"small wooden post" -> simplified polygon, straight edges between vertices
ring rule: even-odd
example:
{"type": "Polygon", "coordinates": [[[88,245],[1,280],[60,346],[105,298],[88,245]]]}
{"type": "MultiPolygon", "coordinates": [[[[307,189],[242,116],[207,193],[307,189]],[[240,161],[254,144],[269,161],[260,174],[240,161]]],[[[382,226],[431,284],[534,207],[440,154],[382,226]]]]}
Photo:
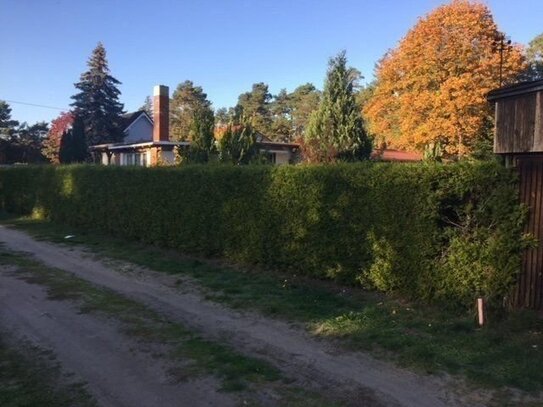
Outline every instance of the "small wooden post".
{"type": "Polygon", "coordinates": [[[477,302],[478,320],[479,326],[483,326],[485,322],[484,313],[484,302],[483,298],[479,297],[478,299],[477,297],[477,302]]]}

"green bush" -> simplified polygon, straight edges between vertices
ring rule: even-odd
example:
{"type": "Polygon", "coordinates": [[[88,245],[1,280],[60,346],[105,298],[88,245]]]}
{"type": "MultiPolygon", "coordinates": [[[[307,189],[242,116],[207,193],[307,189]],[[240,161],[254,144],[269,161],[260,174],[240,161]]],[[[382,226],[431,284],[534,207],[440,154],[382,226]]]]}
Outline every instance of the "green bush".
{"type": "Polygon", "coordinates": [[[325,166],[188,166],[180,168],[141,168],[82,166],[9,168],[0,170],[1,200],[4,210],[12,213],[37,216],[87,229],[91,229],[197,254],[222,257],[245,264],[256,264],[313,276],[428,300],[446,299],[448,303],[472,305],[476,296],[483,296],[494,305],[500,305],[513,284],[520,265],[524,211],[517,201],[515,177],[508,170],[494,163],[428,164],[386,164],[362,163],[325,166]]]}

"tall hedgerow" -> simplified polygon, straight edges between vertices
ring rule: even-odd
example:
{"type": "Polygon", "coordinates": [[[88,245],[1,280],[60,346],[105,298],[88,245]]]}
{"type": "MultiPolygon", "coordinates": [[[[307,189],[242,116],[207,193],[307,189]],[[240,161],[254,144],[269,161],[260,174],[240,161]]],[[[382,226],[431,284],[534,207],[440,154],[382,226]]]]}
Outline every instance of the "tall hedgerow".
{"type": "Polygon", "coordinates": [[[448,165],[430,164],[397,165],[364,163],[327,166],[186,166],[178,168],[136,168],[84,166],[11,168],[0,170],[0,202],[6,211],[22,214],[37,213],[50,220],[168,247],[195,254],[221,257],[245,264],[258,264],[270,269],[277,269],[387,292],[395,292],[419,299],[472,306],[475,297],[484,296],[493,307],[503,304],[519,270],[524,212],[517,199],[515,175],[495,163],[465,163],[448,165]]]}

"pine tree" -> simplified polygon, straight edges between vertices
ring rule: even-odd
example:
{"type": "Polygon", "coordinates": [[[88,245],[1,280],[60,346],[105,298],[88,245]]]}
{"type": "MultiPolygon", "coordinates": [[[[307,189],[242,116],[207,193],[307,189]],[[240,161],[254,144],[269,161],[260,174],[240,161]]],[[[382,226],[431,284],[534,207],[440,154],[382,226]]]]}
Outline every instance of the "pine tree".
{"type": "Polygon", "coordinates": [[[139,109],[141,111],[145,111],[147,115],[151,118],[153,118],[153,105],[152,100],[150,96],[146,96],[144,103],[139,109]]]}
{"type": "Polygon", "coordinates": [[[257,136],[256,132],[250,123],[246,122],[247,123],[236,125],[229,125],[224,129],[218,142],[219,160],[223,162],[230,162],[237,165],[244,164],[248,164],[258,156],[258,150],[256,142],[257,136]]]}
{"type": "Polygon", "coordinates": [[[66,129],[62,134],[60,139],[59,156],[59,162],[62,164],[68,164],[72,162],[72,147],[71,149],[72,143],[72,136],[71,129],[66,129]]]}
{"type": "Polygon", "coordinates": [[[173,140],[183,141],[187,140],[191,141],[191,131],[195,116],[195,112],[200,111],[205,111],[205,115],[209,114],[213,115],[213,111],[211,107],[211,102],[207,99],[207,95],[200,86],[195,86],[192,81],[188,80],[179,84],[173,94],[171,102],[170,129],[170,133],[173,140]]]}
{"type": "Polygon", "coordinates": [[[214,116],[213,111],[208,108],[200,107],[194,111],[189,132],[191,143],[190,147],[186,150],[179,151],[182,161],[201,163],[208,162],[214,149],[214,116]]]}
{"type": "Polygon", "coordinates": [[[19,125],[19,122],[11,119],[11,108],[7,102],[0,100],[0,136],[7,137],[11,135],[14,131],[15,127],[19,125]]]}
{"type": "Polygon", "coordinates": [[[217,128],[221,128],[232,122],[234,117],[234,110],[235,109],[231,108],[228,109],[224,107],[216,110],[214,115],[215,117],[215,124],[217,128]]]}
{"type": "Polygon", "coordinates": [[[364,129],[363,120],[355,96],[354,89],[360,76],[358,71],[347,66],[346,52],[342,52],[330,60],[322,98],[318,109],[311,115],[304,141],[304,147],[310,160],[324,162],[339,160],[353,161],[369,158],[371,151],[371,142],[364,129]]]}
{"type": "Polygon", "coordinates": [[[291,104],[291,115],[293,130],[292,139],[298,139],[304,135],[311,115],[318,108],[322,94],[316,89],[314,85],[310,83],[307,83],[298,87],[288,96],[291,104]]]}
{"type": "Polygon", "coordinates": [[[240,124],[248,120],[254,130],[267,136],[271,135],[272,115],[270,109],[270,103],[272,99],[272,96],[269,91],[267,84],[262,82],[253,84],[250,92],[245,92],[238,97],[238,103],[235,108],[235,122],[240,124]]]}
{"type": "Polygon", "coordinates": [[[15,129],[8,141],[9,143],[9,151],[6,158],[8,162],[31,163],[43,162],[45,159],[41,152],[43,140],[48,131],[48,124],[45,122],[38,122],[32,125],[28,125],[25,121],[15,129]]]}
{"type": "Polygon", "coordinates": [[[522,79],[529,80],[539,80],[543,79],[543,33],[537,36],[532,40],[530,41],[526,50],[526,56],[528,64],[526,71],[522,77],[522,79]]]}
{"type": "Polygon", "coordinates": [[[74,120],[71,132],[72,134],[72,162],[83,162],[88,161],[89,157],[84,124],[83,120],[77,115],[74,120]]]}
{"type": "Polygon", "coordinates": [[[292,115],[292,106],[290,96],[285,89],[281,89],[279,93],[273,97],[273,100],[270,104],[270,109],[272,120],[270,131],[268,135],[271,139],[276,140],[284,141],[286,142],[291,141],[291,133],[293,132],[292,115]]]}
{"type": "Polygon", "coordinates": [[[86,143],[90,145],[121,141],[123,137],[123,130],[121,124],[121,116],[123,112],[123,105],[119,101],[120,90],[116,87],[121,83],[110,75],[106,55],[106,51],[102,43],[98,43],[88,62],[89,70],[82,74],[79,82],[74,85],[80,92],[73,96],[74,113],[83,120],[85,134],[87,138],[86,143]]]}

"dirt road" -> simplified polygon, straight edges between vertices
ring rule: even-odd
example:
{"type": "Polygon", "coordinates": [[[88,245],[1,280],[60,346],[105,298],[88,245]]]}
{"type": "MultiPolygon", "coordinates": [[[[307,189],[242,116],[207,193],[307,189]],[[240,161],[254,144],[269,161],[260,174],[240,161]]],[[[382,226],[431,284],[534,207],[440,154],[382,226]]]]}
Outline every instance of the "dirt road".
{"type": "MultiPolygon", "coordinates": [[[[35,240],[25,233],[0,226],[0,239],[9,249],[31,253],[38,260],[49,266],[70,272],[97,285],[106,287],[140,302],[168,317],[200,331],[207,337],[227,342],[243,353],[264,358],[291,377],[326,391],[348,394],[355,405],[436,407],[460,405],[455,397],[446,390],[446,382],[440,379],[418,375],[377,360],[365,354],[340,351],[326,341],[317,341],[302,330],[280,321],[268,319],[256,314],[234,311],[203,299],[198,291],[177,288],[177,278],[133,267],[138,273],[120,272],[108,262],[99,261],[78,250],[35,240]]],[[[188,405],[231,405],[232,401],[223,393],[217,393],[212,383],[171,384],[164,375],[164,366],[140,353],[132,354],[120,339],[114,326],[97,327],[95,321],[84,315],[79,315],[64,302],[48,302],[39,288],[0,274],[0,325],[16,331],[50,347],[57,353],[61,362],[82,376],[103,405],[188,405]],[[176,404],[180,398],[187,403],[176,404]],[[135,388],[140,394],[133,394],[135,388]]]]}
{"type": "Polygon", "coordinates": [[[67,372],[76,373],[80,381],[86,381],[89,385],[89,390],[100,406],[209,406],[232,406],[236,403],[225,394],[217,391],[218,387],[215,383],[204,380],[187,383],[174,383],[167,375],[167,364],[151,356],[151,351],[140,343],[132,342],[125,336],[121,335],[112,321],[109,323],[78,312],[64,302],[47,300],[46,291],[40,287],[0,273],[0,327],[16,337],[28,340],[42,348],[52,350],[63,367],[67,372]]]}

